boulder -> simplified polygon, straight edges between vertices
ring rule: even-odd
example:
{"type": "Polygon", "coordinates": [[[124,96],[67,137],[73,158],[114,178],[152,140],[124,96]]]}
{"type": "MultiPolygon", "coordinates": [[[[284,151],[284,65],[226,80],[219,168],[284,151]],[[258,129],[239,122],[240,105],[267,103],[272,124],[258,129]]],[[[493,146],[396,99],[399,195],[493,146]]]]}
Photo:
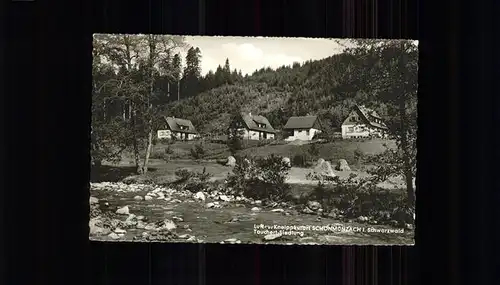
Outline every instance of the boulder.
{"type": "Polygon", "coordinates": [[[131,214],[127,217],[126,221],[130,221],[135,220],[137,219],[136,215],[132,214],[131,214]]]}
{"type": "MultiPolygon", "coordinates": [[[[313,175],[317,175],[321,177],[327,177],[332,178],[336,176],[330,163],[331,162],[325,161],[324,160],[319,164],[317,164],[313,171],[313,175]]],[[[320,162],[321,158],[320,160],[317,162],[320,162]]]]}
{"type": "Polygon", "coordinates": [[[337,165],[336,169],[339,171],[349,171],[351,170],[346,160],[344,159],[339,159],[337,163],[337,165]]]}
{"type": "Polygon", "coordinates": [[[183,222],[184,221],[183,218],[175,216],[173,216],[172,219],[173,220],[177,222],[183,222]]]}
{"type": "Polygon", "coordinates": [[[302,211],[302,213],[307,214],[315,214],[315,212],[309,208],[307,207],[305,207],[302,211]]]}
{"type": "Polygon", "coordinates": [[[230,198],[228,196],[224,195],[220,195],[219,198],[219,200],[227,202],[231,201],[230,200],[230,198]]]}
{"type": "Polygon", "coordinates": [[[140,196],[136,196],[135,195],[134,200],[138,201],[142,201],[143,199],[144,198],[140,196]]]}
{"type": "Polygon", "coordinates": [[[227,159],[226,167],[227,166],[229,166],[234,167],[236,164],[236,160],[233,156],[229,156],[227,159]]]}
{"type": "Polygon", "coordinates": [[[291,162],[290,158],[286,157],[284,157],[282,158],[283,164],[284,162],[287,166],[291,167],[291,162]]]}
{"type": "Polygon", "coordinates": [[[111,233],[107,236],[115,240],[119,239],[120,237],[119,235],[113,232],[111,233]]]}
{"type": "Polygon", "coordinates": [[[206,199],[205,194],[202,192],[197,192],[194,196],[194,198],[198,200],[205,201],[206,199]]]}
{"type": "Polygon", "coordinates": [[[160,228],[161,230],[165,230],[169,231],[173,230],[177,228],[176,224],[171,220],[167,219],[165,219],[161,224],[160,228]]]}
{"type": "Polygon", "coordinates": [[[119,208],[116,212],[116,214],[127,215],[131,214],[129,213],[129,209],[128,206],[123,206],[125,207],[119,208]]]}
{"type": "Polygon", "coordinates": [[[271,212],[284,212],[284,210],[280,208],[276,209],[271,210],[271,212]]]}
{"type": "Polygon", "coordinates": [[[359,216],[358,219],[359,222],[365,222],[369,221],[369,218],[365,216],[359,216]]]}
{"type": "Polygon", "coordinates": [[[308,201],[307,204],[307,208],[312,209],[310,210],[316,211],[320,209],[321,209],[321,204],[319,202],[315,201],[308,201]]]}
{"type": "Polygon", "coordinates": [[[149,201],[153,199],[154,198],[148,195],[147,195],[143,198],[147,201],[149,201]]]}
{"type": "Polygon", "coordinates": [[[120,234],[124,234],[127,232],[125,230],[118,228],[117,227],[114,231],[114,233],[120,234]]]}
{"type": "Polygon", "coordinates": [[[136,228],[139,229],[143,229],[147,226],[146,225],[143,221],[139,220],[136,225],[136,228]]]}
{"type": "Polygon", "coordinates": [[[103,227],[101,227],[102,223],[101,219],[99,218],[91,218],[89,222],[89,226],[90,232],[89,230],[90,235],[106,235],[110,233],[110,230],[107,229],[103,227]]]}
{"type": "Polygon", "coordinates": [[[269,241],[277,239],[283,236],[282,235],[281,233],[277,233],[275,234],[269,234],[264,236],[264,240],[269,241]]]}
{"type": "Polygon", "coordinates": [[[92,195],[89,199],[90,206],[91,205],[98,204],[99,200],[95,197],[92,197],[92,195]]]}
{"type": "Polygon", "coordinates": [[[256,212],[260,211],[260,208],[256,207],[253,207],[251,210],[251,211],[256,212]]]}

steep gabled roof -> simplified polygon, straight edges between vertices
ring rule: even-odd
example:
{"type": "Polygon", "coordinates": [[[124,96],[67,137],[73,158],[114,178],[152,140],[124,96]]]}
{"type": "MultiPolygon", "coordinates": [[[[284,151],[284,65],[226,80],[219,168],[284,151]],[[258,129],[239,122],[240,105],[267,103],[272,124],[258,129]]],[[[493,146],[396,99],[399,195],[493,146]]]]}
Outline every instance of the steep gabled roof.
{"type": "MultiPolygon", "coordinates": [[[[384,122],[379,123],[374,120],[377,119],[382,120],[382,118],[378,115],[376,111],[373,110],[362,105],[356,105],[353,110],[357,111],[363,119],[365,122],[373,127],[383,129],[387,129],[387,127],[384,122]]],[[[344,121],[343,125],[344,124],[348,121],[349,117],[344,121]]]]}
{"type": "Polygon", "coordinates": [[[266,117],[259,115],[254,115],[247,113],[241,112],[240,114],[242,119],[246,126],[249,130],[259,131],[271,133],[275,133],[276,131],[272,126],[266,117]],[[267,127],[263,128],[259,127],[258,124],[263,124],[267,127]]]}
{"type": "Polygon", "coordinates": [[[309,129],[314,127],[318,120],[318,116],[294,116],[289,118],[283,129],[309,129]]]}
{"type": "Polygon", "coordinates": [[[194,126],[190,120],[164,116],[164,118],[170,130],[174,131],[175,132],[189,133],[193,134],[197,134],[197,132],[194,126]],[[181,129],[181,125],[183,127],[187,127],[187,129],[181,129]]]}

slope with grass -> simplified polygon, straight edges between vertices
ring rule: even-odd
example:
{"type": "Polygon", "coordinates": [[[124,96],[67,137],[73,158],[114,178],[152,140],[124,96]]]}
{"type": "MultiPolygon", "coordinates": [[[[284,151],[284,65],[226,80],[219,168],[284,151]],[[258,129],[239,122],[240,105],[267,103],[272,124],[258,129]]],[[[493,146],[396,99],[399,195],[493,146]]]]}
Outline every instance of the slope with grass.
{"type": "MultiPolygon", "coordinates": [[[[350,165],[356,163],[355,158],[355,152],[360,150],[363,154],[372,155],[380,153],[384,151],[386,147],[392,148],[396,147],[395,141],[374,139],[361,141],[349,140],[343,140],[327,143],[315,143],[319,151],[318,156],[326,160],[335,161],[339,159],[346,159],[350,165]]],[[[231,154],[226,144],[218,143],[214,143],[207,141],[190,141],[186,142],[176,142],[172,144],[158,144],[153,147],[151,159],[163,159],[167,154],[170,159],[193,159],[191,155],[191,150],[196,144],[201,144],[204,151],[203,160],[210,160],[225,159],[231,154]]],[[[238,152],[239,155],[243,155],[263,157],[273,154],[291,158],[297,155],[306,154],[311,146],[311,144],[298,145],[293,143],[276,143],[260,146],[251,146],[238,152]]]]}

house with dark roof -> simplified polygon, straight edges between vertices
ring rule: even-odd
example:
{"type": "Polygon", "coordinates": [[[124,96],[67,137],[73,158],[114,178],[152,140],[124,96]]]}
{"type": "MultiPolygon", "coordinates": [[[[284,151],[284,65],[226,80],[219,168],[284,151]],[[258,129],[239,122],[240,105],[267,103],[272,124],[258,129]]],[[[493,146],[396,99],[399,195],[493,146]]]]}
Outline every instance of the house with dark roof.
{"type": "Polygon", "coordinates": [[[309,141],[313,139],[315,135],[323,131],[322,124],[318,116],[294,116],[289,118],[287,122],[283,128],[284,132],[285,140],[287,141],[302,140],[309,141]]]}
{"type": "Polygon", "coordinates": [[[356,138],[377,137],[381,138],[386,136],[388,128],[381,117],[377,113],[377,112],[362,105],[356,105],[342,124],[341,128],[342,132],[342,138],[346,139],[349,138],[356,138]]]}
{"type": "Polygon", "coordinates": [[[190,140],[195,139],[199,135],[194,126],[190,120],[164,116],[163,118],[165,123],[163,128],[160,130],[158,130],[158,138],[161,139],[174,139],[172,138],[183,140],[190,140]]]}
{"type": "Polygon", "coordinates": [[[243,139],[253,140],[274,139],[275,137],[276,131],[270,123],[266,117],[259,115],[255,115],[250,113],[240,112],[239,116],[232,121],[229,126],[229,134],[232,130],[236,130],[241,133],[243,139]]]}

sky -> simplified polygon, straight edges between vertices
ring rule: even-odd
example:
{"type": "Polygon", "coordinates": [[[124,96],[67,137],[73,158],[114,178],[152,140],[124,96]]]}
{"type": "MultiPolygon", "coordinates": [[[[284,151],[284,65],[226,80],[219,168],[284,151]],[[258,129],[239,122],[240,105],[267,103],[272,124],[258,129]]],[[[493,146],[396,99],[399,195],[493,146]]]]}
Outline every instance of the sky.
{"type": "MultiPolygon", "coordinates": [[[[201,52],[201,62],[202,76],[211,70],[215,72],[216,68],[225,64],[226,59],[229,59],[230,66],[231,70],[237,69],[241,71],[243,75],[251,74],[255,71],[266,67],[270,67],[274,69],[286,65],[291,65],[296,62],[302,63],[309,60],[319,60],[342,52],[344,48],[350,46],[348,40],[344,39],[311,38],[247,37],[208,36],[185,36],[185,41],[189,46],[198,47],[201,52]]],[[[183,61],[184,67],[187,48],[180,51],[183,61]]],[[[413,41],[417,46],[419,41],[413,41]]]]}
{"type": "MultiPolygon", "coordinates": [[[[192,46],[200,49],[202,58],[201,63],[202,75],[205,75],[210,70],[215,71],[218,65],[223,65],[228,57],[231,69],[241,70],[243,75],[252,73],[256,70],[265,67],[276,68],[285,65],[290,65],[296,62],[303,62],[309,60],[319,60],[343,52],[342,42],[338,43],[339,40],[316,38],[275,38],[253,37],[219,37],[197,36],[190,36],[185,38],[187,43],[192,46]]],[[[186,52],[182,52],[184,59],[186,52]]]]}

